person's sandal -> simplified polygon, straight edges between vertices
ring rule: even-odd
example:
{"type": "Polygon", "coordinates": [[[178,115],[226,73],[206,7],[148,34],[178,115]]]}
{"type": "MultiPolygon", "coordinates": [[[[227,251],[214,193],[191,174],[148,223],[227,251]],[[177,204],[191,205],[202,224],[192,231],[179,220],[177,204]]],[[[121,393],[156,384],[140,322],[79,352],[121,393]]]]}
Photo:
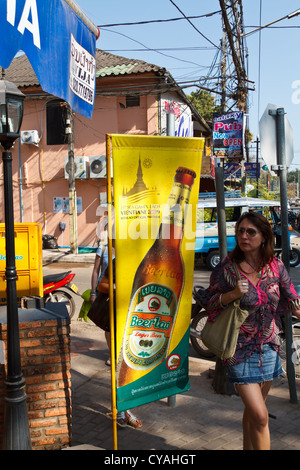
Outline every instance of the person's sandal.
{"type": "Polygon", "coordinates": [[[127,421],[127,424],[131,426],[136,429],[142,427],[143,424],[141,420],[136,417],[130,410],[126,410],[128,411],[125,411],[125,417],[127,421]]]}
{"type": "Polygon", "coordinates": [[[124,411],[120,412],[118,412],[117,415],[117,422],[118,426],[123,427],[125,427],[126,426],[128,421],[127,419],[124,411]]]}

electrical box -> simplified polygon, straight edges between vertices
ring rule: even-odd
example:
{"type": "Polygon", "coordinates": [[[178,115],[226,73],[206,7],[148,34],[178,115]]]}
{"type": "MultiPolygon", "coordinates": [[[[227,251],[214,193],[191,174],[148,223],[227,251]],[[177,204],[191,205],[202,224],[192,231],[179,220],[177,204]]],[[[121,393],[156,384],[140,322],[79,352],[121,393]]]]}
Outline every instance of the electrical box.
{"type": "Polygon", "coordinates": [[[38,145],[40,141],[39,135],[37,130],[30,130],[26,131],[21,131],[21,143],[24,144],[32,144],[38,146],[38,145]]]}
{"type": "MultiPolygon", "coordinates": [[[[16,288],[17,290],[18,304],[23,296],[32,296],[43,297],[43,279],[42,256],[42,232],[41,225],[36,223],[17,223],[14,225],[15,237],[15,263],[17,274],[16,288]]],[[[5,229],[5,223],[0,224],[0,305],[6,304],[7,294],[7,289],[5,276],[6,264],[6,252],[5,229]]]]}
{"type": "MultiPolygon", "coordinates": [[[[87,157],[74,157],[75,174],[75,178],[78,179],[84,179],[88,178],[88,166],[89,158],[87,157]]],[[[69,180],[69,161],[68,157],[65,157],[65,178],[69,180]]]]}

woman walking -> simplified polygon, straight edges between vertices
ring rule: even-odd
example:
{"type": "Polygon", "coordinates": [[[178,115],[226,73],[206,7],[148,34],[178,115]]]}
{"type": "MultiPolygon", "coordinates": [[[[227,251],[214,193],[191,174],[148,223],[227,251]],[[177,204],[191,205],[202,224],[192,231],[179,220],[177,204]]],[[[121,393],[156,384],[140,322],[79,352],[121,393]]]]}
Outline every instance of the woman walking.
{"type": "Polygon", "coordinates": [[[245,406],[243,418],[243,444],[245,450],[270,450],[270,438],[268,418],[268,413],[265,402],[273,380],[282,374],[279,352],[281,341],[282,323],[281,319],[285,312],[289,310],[300,319],[300,300],[291,281],[288,273],[283,263],[274,256],[274,241],[271,227],[267,219],[259,213],[247,212],[241,216],[236,225],[236,247],[215,269],[211,275],[210,286],[203,295],[203,301],[209,314],[208,321],[214,321],[226,306],[237,299],[241,299],[241,308],[248,311],[249,315],[240,328],[236,350],[233,357],[223,362],[227,368],[229,380],[234,383],[237,391],[245,406]],[[237,266],[240,276],[238,281],[233,262],[237,266]]]}

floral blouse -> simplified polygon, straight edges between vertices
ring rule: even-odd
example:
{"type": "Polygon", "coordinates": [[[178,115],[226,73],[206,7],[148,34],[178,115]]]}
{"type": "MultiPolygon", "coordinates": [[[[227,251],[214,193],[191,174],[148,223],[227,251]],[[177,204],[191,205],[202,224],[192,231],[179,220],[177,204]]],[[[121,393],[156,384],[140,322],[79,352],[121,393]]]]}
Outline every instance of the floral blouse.
{"type": "MultiPolygon", "coordinates": [[[[249,315],[241,327],[236,350],[235,355],[231,358],[223,362],[225,366],[232,365],[243,362],[250,357],[253,351],[264,343],[268,343],[278,351],[281,343],[280,334],[282,331],[281,317],[289,310],[293,310],[300,309],[300,299],[292,283],[289,274],[281,260],[274,258],[270,264],[263,268],[258,284],[255,286],[240,269],[239,271],[241,279],[245,278],[249,283],[249,290],[241,299],[241,308],[248,310],[249,315]]],[[[232,261],[227,256],[214,270],[211,275],[210,284],[209,288],[203,293],[199,295],[209,314],[207,321],[214,321],[222,312],[219,302],[220,295],[234,289],[237,281],[235,272],[232,261]]]]}

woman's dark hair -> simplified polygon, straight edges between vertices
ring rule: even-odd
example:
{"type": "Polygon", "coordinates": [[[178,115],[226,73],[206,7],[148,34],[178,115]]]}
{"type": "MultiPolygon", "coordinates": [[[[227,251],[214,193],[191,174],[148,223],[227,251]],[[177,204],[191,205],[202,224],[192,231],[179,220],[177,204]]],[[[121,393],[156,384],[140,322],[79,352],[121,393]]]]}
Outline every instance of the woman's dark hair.
{"type": "MultiPolygon", "coordinates": [[[[236,224],[235,229],[236,239],[240,223],[245,219],[249,220],[262,234],[265,242],[261,245],[260,250],[261,261],[262,265],[266,265],[273,259],[274,255],[274,238],[271,226],[268,220],[262,215],[256,212],[246,212],[241,215],[236,224]]],[[[229,255],[230,259],[240,262],[244,260],[245,258],[243,251],[240,248],[237,243],[235,248],[229,255]]]]}

